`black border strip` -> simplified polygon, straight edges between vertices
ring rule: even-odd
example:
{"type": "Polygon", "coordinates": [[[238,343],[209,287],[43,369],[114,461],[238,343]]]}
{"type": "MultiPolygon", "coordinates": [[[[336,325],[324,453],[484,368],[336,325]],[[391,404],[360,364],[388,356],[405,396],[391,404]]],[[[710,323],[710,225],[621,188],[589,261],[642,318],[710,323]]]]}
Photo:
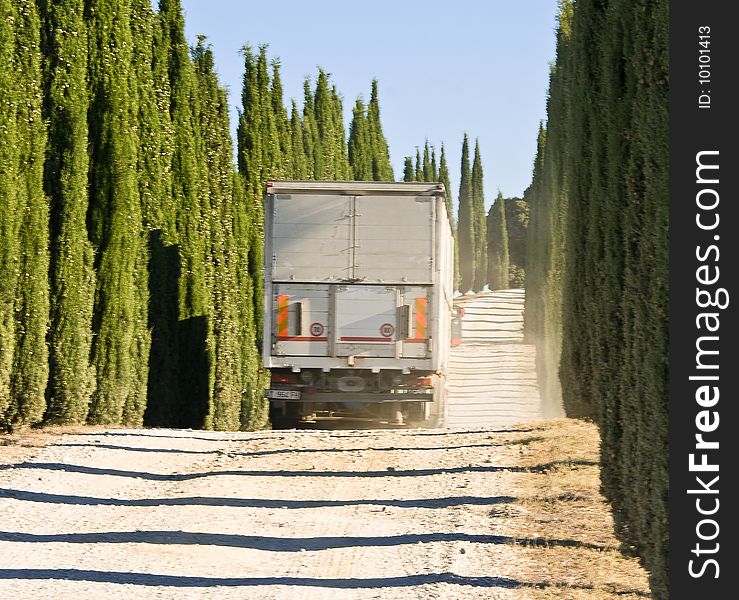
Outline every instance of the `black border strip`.
{"type": "Polygon", "coordinates": [[[702,598],[721,599],[739,597],[734,579],[737,568],[736,514],[739,509],[734,476],[738,457],[737,376],[739,365],[734,348],[739,341],[736,316],[739,294],[736,282],[738,188],[737,134],[731,130],[739,130],[737,83],[739,68],[737,3],[729,0],[674,0],[670,6],[670,393],[670,598],[676,600],[702,598]],[[702,434],[705,442],[719,442],[719,448],[696,449],[696,434],[702,434]],[[704,354],[698,358],[697,342],[703,350],[719,350],[718,354],[704,354]],[[718,169],[706,168],[696,172],[698,159],[704,165],[718,165],[718,169]],[[703,462],[719,471],[699,470],[703,462]],[[700,319],[700,313],[712,313],[718,316],[700,319]],[[714,325],[721,323],[717,331],[708,331],[708,324],[714,325]],[[720,220],[716,228],[710,228],[718,215],[720,220]],[[720,306],[698,306],[713,301],[720,306]],[[696,466],[690,469],[691,453],[696,466]],[[698,215],[705,230],[695,221],[698,215]],[[694,379],[707,376],[719,379],[694,379]]]}

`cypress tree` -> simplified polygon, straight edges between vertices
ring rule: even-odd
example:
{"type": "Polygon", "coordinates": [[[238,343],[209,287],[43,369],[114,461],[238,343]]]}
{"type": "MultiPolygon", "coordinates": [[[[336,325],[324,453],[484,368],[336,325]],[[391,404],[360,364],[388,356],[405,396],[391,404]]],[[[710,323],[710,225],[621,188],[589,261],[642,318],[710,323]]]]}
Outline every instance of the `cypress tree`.
{"type": "Polygon", "coordinates": [[[276,178],[283,178],[290,172],[291,156],[291,146],[290,127],[287,112],[284,105],[283,91],[280,74],[280,63],[278,59],[272,59],[272,75],[270,91],[270,97],[274,121],[276,129],[277,144],[276,149],[278,155],[276,158],[271,177],[276,178]]]}
{"type": "Polygon", "coordinates": [[[227,93],[219,84],[215,71],[212,50],[205,45],[205,38],[201,36],[193,53],[193,58],[199,93],[199,117],[208,172],[208,193],[212,209],[208,217],[218,224],[211,228],[210,252],[206,262],[217,270],[217,277],[212,277],[209,312],[211,316],[213,353],[217,358],[213,365],[209,409],[205,422],[207,428],[222,430],[239,429],[243,389],[238,304],[238,258],[235,235],[234,174],[232,159],[232,146],[229,129],[227,93]]]}
{"type": "Polygon", "coordinates": [[[0,164],[0,251],[0,429],[9,428],[4,414],[12,402],[11,381],[16,341],[15,304],[18,282],[20,246],[19,229],[22,212],[20,188],[22,183],[20,167],[22,125],[19,116],[23,87],[18,76],[19,66],[16,50],[16,43],[20,21],[18,13],[20,6],[13,0],[0,0],[0,61],[4,68],[0,69],[0,164]]]}
{"type": "Polygon", "coordinates": [[[233,192],[235,254],[237,258],[236,274],[238,306],[242,397],[240,416],[241,429],[252,430],[266,426],[268,415],[268,404],[263,397],[263,391],[268,382],[268,375],[261,372],[256,308],[258,304],[255,298],[262,282],[253,278],[255,271],[254,261],[261,257],[261,247],[262,239],[260,235],[261,212],[262,202],[246,198],[247,185],[241,173],[234,177],[233,192]],[[253,242],[258,244],[256,249],[252,247],[253,242]]]}
{"type": "Polygon", "coordinates": [[[351,178],[351,169],[348,158],[347,139],[344,123],[343,108],[343,103],[335,85],[332,85],[332,97],[333,115],[335,132],[335,142],[337,149],[338,162],[337,165],[337,178],[347,180],[351,178]]]}
{"type": "Polygon", "coordinates": [[[339,161],[336,139],[333,96],[330,89],[328,75],[320,68],[314,96],[314,109],[316,128],[319,140],[315,175],[317,180],[328,180],[337,179],[336,167],[339,161]]]}
{"type": "Polygon", "coordinates": [[[97,371],[97,388],[93,395],[88,419],[93,423],[106,424],[122,423],[125,402],[142,388],[137,361],[147,360],[135,353],[135,341],[141,327],[146,328],[146,323],[140,323],[141,299],[137,291],[137,258],[141,250],[141,208],[136,176],[138,137],[136,127],[136,84],[131,70],[133,42],[131,33],[130,4],[119,0],[107,0],[86,6],[89,37],[88,82],[90,86],[90,104],[88,114],[90,149],[90,205],[88,213],[88,227],[95,252],[97,279],[93,325],[92,359],[97,371]]]}
{"type": "Polygon", "coordinates": [[[318,179],[317,173],[321,171],[321,158],[320,145],[315,118],[315,108],[313,94],[310,85],[310,81],[307,77],[304,81],[303,131],[304,141],[304,149],[308,164],[309,179],[318,179]]]}
{"type": "Polygon", "coordinates": [[[534,178],[525,196],[531,207],[527,285],[526,336],[543,338],[537,358],[542,390],[557,390],[556,378],[559,371],[567,415],[596,418],[601,434],[601,479],[603,494],[611,501],[617,533],[637,550],[649,572],[653,597],[667,598],[667,360],[667,301],[668,41],[668,3],[577,1],[562,4],[557,37],[557,59],[551,74],[546,139],[541,131],[534,178]]]}
{"type": "Polygon", "coordinates": [[[172,160],[172,195],[177,214],[177,243],[179,255],[177,332],[179,393],[166,398],[151,398],[146,417],[148,423],[154,425],[201,427],[208,410],[210,382],[209,378],[213,360],[212,352],[207,348],[212,326],[208,319],[210,282],[212,278],[205,257],[209,256],[210,234],[210,223],[207,217],[210,211],[202,136],[197,111],[199,104],[196,76],[184,34],[184,21],[180,0],[160,0],[159,19],[169,52],[167,57],[170,95],[169,113],[174,134],[172,160]]]}
{"type": "MultiPolygon", "coordinates": [[[[177,228],[178,211],[173,190],[172,169],[176,139],[171,120],[172,96],[169,70],[173,39],[167,26],[168,14],[153,15],[148,0],[136,0],[135,18],[133,22],[135,63],[139,84],[139,125],[141,133],[139,155],[139,192],[141,196],[148,262],[147,268],[138,270],[140,278],[147,277],[148,283],[139,283],[139,293],[148,292],[148,325],[151,332],[147,393],[148,401],[144,415],[147,424],[171,425],[175,407],[180,400],[179,303],[180,251],[177,228]]],[[[132,406],[133,412],[139,413],[138,407],[132,406]]]]}
{"type": "Polygon", "coordinates": [[[488,261],[486,277],[492,290],[507,289],[509,285],[509,260],[508,237],[506,218],[506,204],[503,194],[499,192],[496,200],[489,210],[487,217],[486,229],[488,261]]]}
{"type": "Polygon", "coordinates": [[[368,120],[365,107],[361,98],[357,98],[353,111],[353,118],[350,126],[348,144],[348,156],[352,169],[352,175],[355,181],[369,181],[373,180],[373,170],[374,160],[369,120],[368,120]]]}
{"type": "MultiPolygon", "coordinates": [[[[250,208],[245,218],[249,223],[243,234],[247,240],[248,254],[244,258],[247,265],[253,292],[250,296],[253,305],[250,313],[253,319],[256,339],[261,341],[263,263],[263,214],[261,181],[268,176],[265,167],[263,146],[272,142],[261,134],[271,129],[263,123],[270,111],[265,111],[264,107],[270,104],[269,97],[264,97],[268,89],[268,82],[259,80],[258,71],[258,61],[249,46],[244,47],[245,71],[242,92],[242,111],[237,132],[238,142],[238,161],[240,180],[245,183],[244,198],[250,208]]],[[[305,131],[312,138],[310,127],[307,123],[305,131]]],[[[311,147],[315,157],[315,147],[311,147]]],[[[312,113],[312,101],[309,109],[312,113]]]]}
{"type": "Polygon", "coordinates": [[[262,44],[259,48],[259,53],[257,63],[257,80],[259,88],[260,108],[262,115],[260,135],[265,142],[262,146],[262,164],[260,180],[257,182],[260,193],[263,193],[264,184],[267,179],[280,177],[283,170],[282,142],[278,122],[278,111],[281,116],[284,111],[283,104],[281,83],[277,81],[279,98],[273,92],[274,81],[269,72],[269,60],[267,56],[267,44],[262,44]]]}
{"type": "Polygon", "coordinates": [[[439,181],[439,171],[437,167],[437,162],[435,149],[432,145],[431,150],[431,171],[432,175],[431,177],[431,181],[439,181]]]}
{"type": "Polygon", "coordinates": [[[404,163],[403,182],[411,182],[415,181],[415,173],[413,165],[413,161],[411,156],[405,156],[404,163]]]}
{"type": "Polygon", "coordinates": [[[452,223],[456,239],[456,228],[454,227],[453,202],[450,179],[444,146],[442,142],[438,176],[438,181],[445,185],[446,193],[446,207],[450,223],[452,223]]]}
{"type": "Polygon", "coordinates": [[[416,148],[415,171],[415,180],[420,182],[424,181],[423,168],[420,152],[418,147],[416,148]]]}
{"type": "Polygon", "coordinates": [[[50,260],[51,314],[49,331],[50,371],[46,422],[64,424],[85,422],[91,397],[96,385],[95,372],[90,362],[92,313],[95,287],[92,261],[93,253],[86,231],[88,159],[86,70],[87,66],[87,40],[83,0],[40,0],[39,4],[43,19],[43,46],[45,58],[44,89],[44,115],[49,127],[49,138],[45,166],[45,188],[50,200],[50,260]]]}
{"type": "Polygon", "coordinates": [[[445,152],[444,144],[442,142],[439,166],[438,179],[445,186],[446,192],[446,207],[447,213],[452,229],[452,233],[454,240],[454,289],[460,288],[459,257],[458,237],[457,228],[453,212],[453,200],[449,172],[445,152]]]}
{"type": "Polygon", "coordinates": [[[430,182],[434,181],[434,171],[431,164],[430,151],[428,140],[425,140],[424,146],[422,164],[423,182],[430,182]]]}
{"type": "MultiPolygon", "coordinates": [[[[474,242],[474,289],[480,291],[487,282],[487,229],[484,206],[483,171],[479,147],[479,141],[476,141],[471,178],[471,187],[473,218],[474,242]]],[[[507,288],[507,259],[505,268],[506,274],[505,280],[507,288]]],[[[507,235],[505,246],[507,255],[507,235]]]]}
{"type": "Polygon", "coordinates": [[[474,222],[475,216],[471,186],[471,171],[469,157],[469,144],[467,134],[464,134],[462,150],[460,187],[458,197],[458,225],[457,229],[459,250],[460,290],[464,293],[473,288],[475,273],[475,227],[474,222]]]}
{"type": "Polygon", "coordinates": [[[0,429],[30,425],[41,421],[46,406],[45,395],[49,370],[46,337],[49,316],[48,255],[48,202],[43,189],[44,154],[47,138],[42,113],[40,22],[36,4],[30,0],[16,0],[14,8],[6,7],[2,19],[13,18],[9,34],[15,43],[12,49],[1,42],[12,69],[11,76],[17,78],[16,83],[3,81],[3,91],[9,90],[7,114],[9,124],[8,141],[17,143],[17,148],[9,149],[8,158],[18,160],[5,168],[6,184],[17,185],[17,191],[9,190],[9,208],[19,211],[10,221],[8,250],[14,246],[18,253],[15,257],[5,254],[4,265],[18,268],[16,281],[10,284],[14,292],[13,314],[4,313],[6,335],[14,339],[0,350],[10,352],[8,390],[0,392],[0,429]]]}
{"type": "Polygon", "coordinates": [[[374,78],[371,85],[371,95],[369,104],[367,108],[367,121],[372,152],[372,179],[376,181],[394,181],[394,176],[391,165],[388,145],[382,129],[378,93],[378,82],[374,78]]]}
{"type": "Polygon", "coordinates": [[[509,263],[509,286],[513,288],[524,288],[526,261],[526,238],[530,212],[528,204],[524,199],[514,198],[505,198],[506,210],[506,224],[508,235],[509,263]]]}
{"type": "Polygon", "coordinates": [[[290,134],[291,138],[290,151],[290,178],[297,180],[302,180],[308,178],[309,167],[304,145],[304,133],[302,123],[296,102],[292,98],[291,103],[290,134]]]}

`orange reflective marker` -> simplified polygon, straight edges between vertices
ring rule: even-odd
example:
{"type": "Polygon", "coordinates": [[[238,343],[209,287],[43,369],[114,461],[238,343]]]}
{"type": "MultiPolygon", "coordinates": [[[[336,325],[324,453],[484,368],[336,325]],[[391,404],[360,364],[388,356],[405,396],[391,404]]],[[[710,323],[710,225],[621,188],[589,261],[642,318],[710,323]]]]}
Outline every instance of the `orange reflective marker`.
{"type": "Polygon", "coordinates": [[[427,298],[417,298],[415,301],[415,325],[416,329],[415,334],[415,339],[426,339],[428,335],[427,304],[428,304],[427,298]]]}
{"type": "Polygon", "coordinates": [[[289,295],[279,295],[277,298],[277,336],[283,338],[288,336],[288,327],[289,305],[289,295]]]}

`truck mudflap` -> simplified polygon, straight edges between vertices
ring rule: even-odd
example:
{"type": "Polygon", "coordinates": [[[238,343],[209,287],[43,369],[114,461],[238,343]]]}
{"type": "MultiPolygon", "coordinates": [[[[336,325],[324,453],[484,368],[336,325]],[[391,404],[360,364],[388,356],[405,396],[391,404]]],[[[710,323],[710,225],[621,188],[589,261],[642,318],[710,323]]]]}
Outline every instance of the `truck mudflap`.
{"type": "Polygon", "coordinates": [[[287,402],[338,403],[354,402],[361,403],[384,403],[397,402],[401,403],[412,402],[433,402],[434,396],[432,392],[424,393],[404,393],[400,394],[394,393],[318,393],[302,394],[299,392],[286,395],[285,390],[271,390],[265,390],[265,397],[274,400],[278,400],[287,402]]]}

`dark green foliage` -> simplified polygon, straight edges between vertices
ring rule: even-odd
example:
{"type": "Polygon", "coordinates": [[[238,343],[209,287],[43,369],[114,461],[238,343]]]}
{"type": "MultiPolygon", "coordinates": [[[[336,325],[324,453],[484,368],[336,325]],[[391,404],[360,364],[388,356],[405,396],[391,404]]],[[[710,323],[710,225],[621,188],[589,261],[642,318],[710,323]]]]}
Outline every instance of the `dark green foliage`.
{"type": "Polygon", "coordinates": [[[291,151],[292,145],[287,112],[284,105],[283,98],[283,91],[280,74],[280,61],[275,58],[272,62],[272,78],[270,84],[270,97],[276,132],[276,145],[278,153],[274,160],[274,169],[272,177],[277,178],[284,178],[291,170],[291,151]]]}
{"type": "Polygon", "coordinates": [[[529,218],[529,207],[527,202],[519,198],[505,198],[506,226],[508,234],[509,262],[509,284],[511,288],[523,288],[525,283],[526,255],[526,241],[529,218]]]}
{"type": "Polygon", "coordinates": [[[372,80],[370,101],[367,108],[367,120],[368,130],[372,152],[372,179],[375,181],[394,181],[394,176],[390,162],[390,157],[387,142],[382,129],[378,93],[378,83],[376,79],[372,80]]]}
{"type": "MultiPolygon", "coordinates": [[[[303,139],[304,151],[308,165],[308,179],[316,179],[317,165],[320,161],[318,134],[315,119],[315,113],[313,92],[310,87],[310,81],[307,77],[304,82],[303,124],[303,139]]],[[[247,81],[245,77],[245,85],[247,81]]]]}
{"type": "Polygon", "coordinates": [[[48,124],[49,139],[45,165],[45,188],[50,200],[50,271],[51,303],[49,336],[50,367],[46,421],[55,424],[85,423],[90,400],[96,384],[95,372],[89,362],[92,339],[91,321],[95,286],[92,261],[93,253],[86,231],[88,159],[87,150],[87,98],[86,81],[87,59],[87,37],[83,14],[84,4],[82,0],[39,1],[43,22],[43,51],[45,56],[44,91],[44,114],[48,124]]]}
{"type": "MultiPolygon", "coordinates": [[[[445,150],[442,142],[439,169],[437,179],[440,182],[445,186],[446,194],[446,207],[450,223],[454,224],[454,219],[452,207],[453,205],[452,193],[448,165],[446,159],[445,150]]],[[[455,231],[455,238],[456,236],[456,228],[452,227],[455,231]]]]}
{"type": "MultiPolygon", "coordinates": [[[[169,302],[170,276],[152,281],[152,309],[149,314],[153,327],[154,340],[151,355],[155,365],[164,367],[162,372],[153,372],[148,382],[150,397],[146,412],[146,424],[202,428],[208,409],[210,378],[214,358],[207,342],[211,335],[210,310],[210,293],[213,277],[206,259],[210,253],[210,201],[208,191],[206,162],[199,116],[198,83],[184,35],[184,20],[179,0],[161,0],[158,18],[161,40],[168,53],[157,58],[167,65],[169,100],[168,111],[172,134],[171,159],[171,197],[176,219],[176,231],[167,231],[168,218],[165,213],[163,221],[152,225],[162,231],[164,244],[172,244],[175,239],[180,265],[178,271],[178,318],[176,323],[171,322],[171,309],[164,303],[169,302]]],[[[154,273],[152,266],[162,262],[153,256],[149,269],[154,273]]]]}
{"type": "MultiPolygon", "coordinates": [[[[215,72],[212,52],[201,36],[193,55],[199,96],[199,122],[201,126],[208,177],[208,192],[213,222],[219,224],[210,228],[210,253],[204,258],[213,271],[208,278],[210,295],[209,312],[212,330],[209,340],[216,358],[212,367],[212,388],[209,392],[209,411],[205,421],[205,428],[220,430],[239,430],[243,386],[242,375],[238,304],[238,254],[235,227],[234,174],[229,126],[227,93],[219,84],[215,72]]],[[[289,132],[284,131],[284,142],[289,145],[289,132]]],[[[287,129],[287,118],[285,113],[283,126],[287,129]]]]}
{"type": "Polygon", "coordinates": [[[314,113],[318,141],[314,174],[317,180],[343,180],[350,179],[351,175],[346,144],[341,103],[335,87],[329,88],[329,76],[320,68],[314,98],[314,113]]]}
{"type": "Polygon", "coordinates": [[[294,98],[291,102],[290,137],[291,141],[290,150],[290,169],[289,176],[291,179],[300,180],[308,178],[309,172],[309,160],[305,152],[303,127],[299,112],[294,98]]]}
{"type": "Polygon", "coordinates": [[[460,291],[464,293],[473,288],[475,273],[475,230],[474,220],[475,216],[471,186],[471,173],[469,155],[469,144],[467,134],[464,134],[462,150],[460,187],[458,198],[458,209],[457,236],[459,251],[460,291]]]}
{"type": "Polygon", "coordinates": [[[42,82],[39,14],[33,0],[16,0],[11,6],[3,5],[0,49],[6,74],[0,79],[2,103],[2,158],[11,162],[0,167],[2,199],[3,252],[0,256],[0,277],[9,279],[0,283],[3,296],[0,329],[0,429],[31,425],[41,420],[46,406],[45,396],[48,374],[48,353],[46,338],[49,316],[48,255],[48,203],[43,186],[43,176],[46,133],[42,116],[42,82]]]}
{"type": "Polygon", "coordinates": [[[411,156],[406,156],[404,160],[404,165],[403,182],[411,182],[415,181],[415,173],[413,164],[413,160],[411,156]]]}
{"type": "Polygon", "coordinates": [[[423,169],[420,152],[418,148],[416,148],[415,167],[415,180],[420,182],[424,181],[423,169]]]}
{"type": "Polygon", "coordinates": [[[509,268],[510,264],[509,257],[507,222],[506,211],[506,203],[500,191],[488,213],[486,223],[486,232],[488,243],[487,248],[488,258],[486,275],[491,289],[497,290],[509,288],[509,268]]]}
{"type": "MultiPolygon", "coordinates": [[[[476,141],[471,177],[471,189],[473,217],[473,230],[474,240],[473,244],[474,266],[474,278],[473,289],[478,291],[483,289],[484,285],[488,282],[488,270],[487,266],[488,256],[488,232],[484,206],[483,173],[479,145],[479,141],[476,141]]],[[[505,260],[503,264],[506,272],[505,279],[505,286],[507,289],[507,233],[504,238],[505,242],[505,260]]],[[[505,219],[502,223],[505,227],[505,219]]]]}
{"type": "Polygon", "coordinates": [[[667,338],[668,310],[667,201],[668,145],[667,122],[668,67],[667,0],[581,0],[564,3],[558,35],[557,60],[551,76],[546,142],[542,132],[532,185],[525,193],[531,207],[527,278],[526,334],[530,340],[543,340],[539,363],[543,389],[552,390],[557,367],[560,374],[565,409],[569,415],[595,417],[601,430],[602,489],[613,505],[617,532],[638,551],[649,571],[653,597],[667,598],[667,338]]]}
{"type": "Polygon", "coordinates": [[[348,157],[354,179],[368,181],[392,181],[394,177],[390,163],[388,146],[381,128],[379,103],[377,92],[377,81],[373,79],[370,103],[366,108],[361,98],[357,99],[353,112],[353,118],[350,127],[348,146],[348,157]]]}
{"type": "Polygon", "coordinates": [[[442,142],[440,161],[439,165],[438,180],[445,186],[446,192],[446,207],[449,220],[452,227],[452,231],[454,240],[454,286],[455,290],[460,288],[459,257],[458,238],[458,234],[453,211],[453,203],[451,186],[445,152],[444,146],[442,142]]]}
{"type": "MultiPolygon", "coordinates": [[[[225,91],[218,85],[211,52],[201,40],[192,57],[184,39],[184,22],[179,0],[162,0],[157,15],[148,0],[59,0],[0,0],[0,80],[0,325],[0,429],[10,429],[40,422],[142,425],[145,411],[148,424],[229,429],[263,427],[266,414],[256,341],[261,301],[261,201],[246,201],[244,180],[234,174],[225,91]]],[[[294,107],[291,123],[283,106],[278,64],[274,62],[270,81],[264,47],[251,63],[260,110],[251,159],[271,174],[304,177],[308,170],[300,117],[294,107]]],[[[329,99],[334,121],[341,105],[334,89],[329,99]]],[[[261,187],[261,170],[250,188],[261,187]]]]}
{"type": "Polygon", "coordinates": [[[428,182],[434,181],[435,174],[434,170],[431,165],[430,150],[427,139],[424,144],[423,156],[422,169],[423,177],[423,181],[428,182]]]}
{"type": "Polygon", "coordinates": [[[88,231],[94,248],[97,279],[93,325],[95,335],[92,347],[92,360],[97,372],[97,388],[92,398],[89,419],[92,423],[113,424],[122,423],[125,405],[145,388],[146,376],[141,381],[144,368],[138,362],[146,362],[146,356],[138,355],[137,338],[146,333],[147,323],[142,318],[141,296],[137,292],[137,274],[143,266],[139,260],[143,243],[141,206],[137,181],[138,148],[137,119],[137,85],[132,68],[133,48],[129,3],[117,0],[87,4],[89,43],[88,77],[90,100],[88,121],[90,145],[90,161],[88,231]]]}
{"type": "Polygon", "coordinates": [[[0,428],[5,429],[9,424],[5,418],[5,412],[12,402],[11,383],[16,342],[15,302],[18,285],[18,259],[20,251],[19,229],[21,216],[20,201],[21,197],[19,188],[23,181],[20,168],[21,145],[24,127],[19,118],[19,113],[23,89],[17,73],[16,39],[18,23],[18,6],[15,0],[0,0],[0,64],[5,65],[0,71],[0,157],[0,244],[0,428]]]}
{"type": "Polygon", "coordinates": [[[365,105],[361,98],[358,98],[353,109],[353,118],[349,129],[348,152],[348,156],[352,169],[352,178],[358,181],[369,181],[373,179],[373,166],[372,143],[366,111],[365,105]]]}

